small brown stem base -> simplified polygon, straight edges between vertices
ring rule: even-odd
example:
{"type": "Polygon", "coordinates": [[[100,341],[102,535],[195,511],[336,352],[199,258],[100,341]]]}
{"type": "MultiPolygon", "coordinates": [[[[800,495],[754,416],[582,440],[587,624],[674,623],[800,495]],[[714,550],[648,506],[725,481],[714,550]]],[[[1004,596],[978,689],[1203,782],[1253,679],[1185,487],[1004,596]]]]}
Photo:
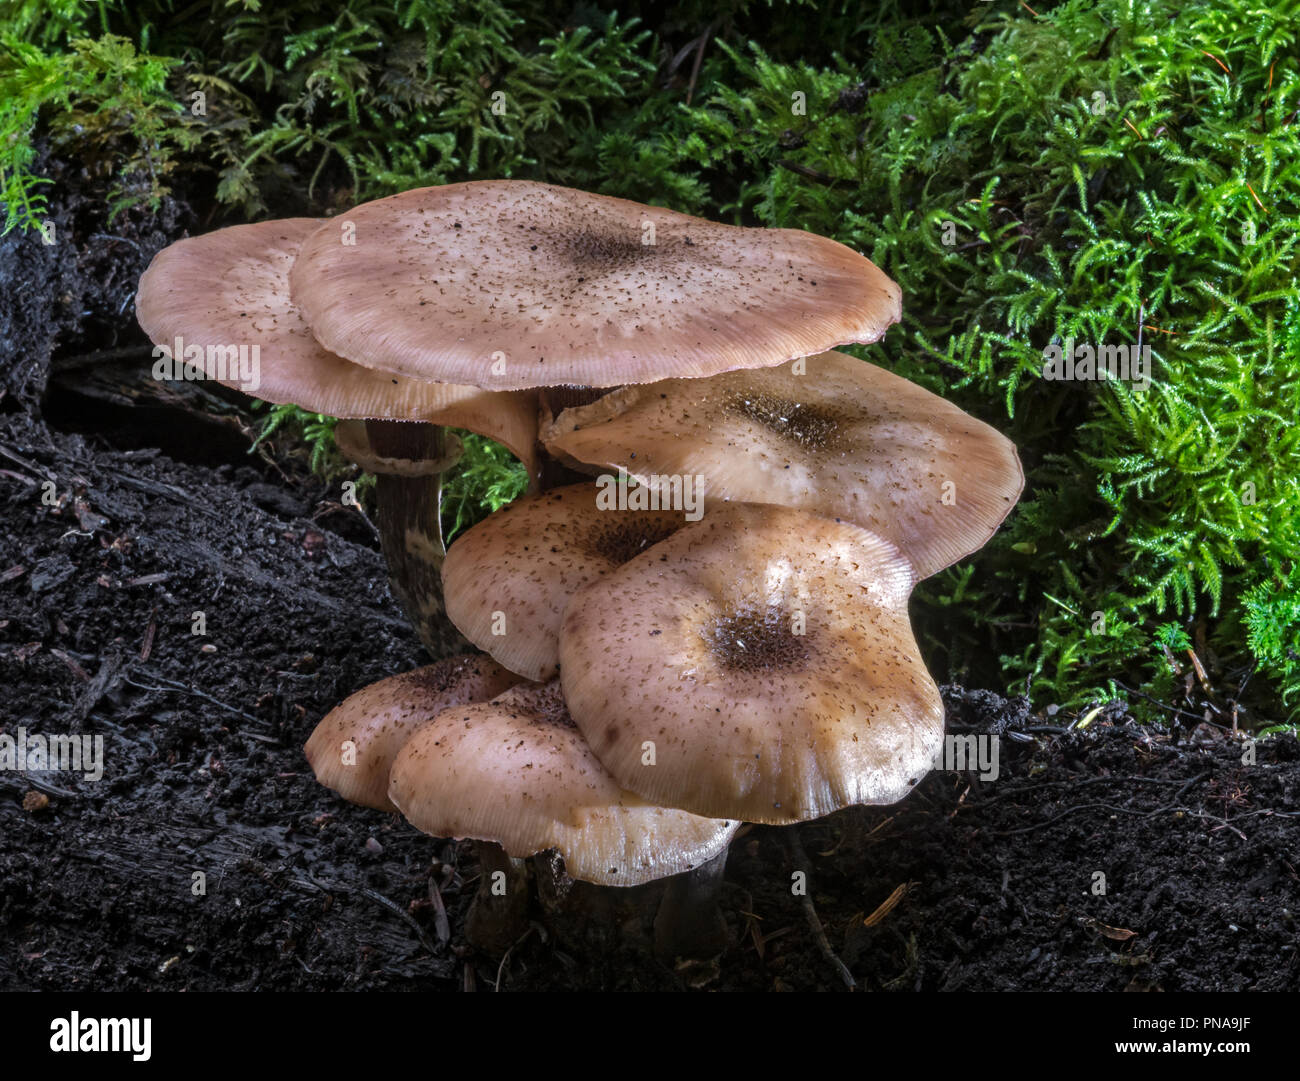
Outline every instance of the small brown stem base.
{"type": "Polygon", "coordinates": [[[697,868],[669,878],[654,924],[656,953],[669,962],[676,959],[702,960],[722,953],[729,945],[728,929],[719,906],[720,891],[724,879],[727,854],[725,848],[718,856],[697,868]]]}
{"type": "Polygon", "coordinates": [[[501,956],[527,931],[530,893],[526,862],[509,856],[501,846],[492,842],[476,841],[474,847],[479,863],[481,879],[466,920],[466,938],[473,945],[494,956],[501,956]]]}

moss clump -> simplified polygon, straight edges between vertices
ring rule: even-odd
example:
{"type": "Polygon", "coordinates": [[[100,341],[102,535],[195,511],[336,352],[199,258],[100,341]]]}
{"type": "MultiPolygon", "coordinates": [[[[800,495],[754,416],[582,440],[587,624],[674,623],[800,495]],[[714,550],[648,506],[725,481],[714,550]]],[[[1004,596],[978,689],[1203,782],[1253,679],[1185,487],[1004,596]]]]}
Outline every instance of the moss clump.
{"type": "Polygon", "coordinates": [[[34,138],[38,128],[56,150],[80,159],[89,171],[106,177],[106,195],[115,211],[142,201],[155,202],[167,192],[170,178],[183,154],[196,148],[201,134],[181,119],[182,106],[168,91],[169,78],[180,61],[139,52],[128,39],[108,34],[94,40],[80,36],[67,43],[66,51],[42,49],[38,44],[0,33],[0,202],[4,207],[6,232],[16,225],[39,226],[46,207],[45,180],[28,171],[37,154],[34,138]]]}

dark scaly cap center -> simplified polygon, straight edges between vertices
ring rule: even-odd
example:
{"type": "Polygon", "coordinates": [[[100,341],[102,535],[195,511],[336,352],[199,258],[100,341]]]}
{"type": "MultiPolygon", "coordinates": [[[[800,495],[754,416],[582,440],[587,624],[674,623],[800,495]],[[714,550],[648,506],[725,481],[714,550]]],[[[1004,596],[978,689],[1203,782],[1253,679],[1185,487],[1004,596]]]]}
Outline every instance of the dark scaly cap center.
{"type": "Polygon", "coordinates": [[[824,406],[801,403],[788,398],[761,392],[745,394],[737,392],[728,397],[725,403],[726,410],[760,425],[808,450],[817,451],[830,449],[838,439],[847,416],[824,406]]]}
{"type": "Polygon", "coordinates": [[[740,672],[763,672],[778,669],[798,669],[808,663],[812,656],[812,647],[808,633],[795,633],[794,614],[779,605],[762,610],[750,610],[727,613],[718,617],[701,631],[711,651],[724,669],[740,672]]]}

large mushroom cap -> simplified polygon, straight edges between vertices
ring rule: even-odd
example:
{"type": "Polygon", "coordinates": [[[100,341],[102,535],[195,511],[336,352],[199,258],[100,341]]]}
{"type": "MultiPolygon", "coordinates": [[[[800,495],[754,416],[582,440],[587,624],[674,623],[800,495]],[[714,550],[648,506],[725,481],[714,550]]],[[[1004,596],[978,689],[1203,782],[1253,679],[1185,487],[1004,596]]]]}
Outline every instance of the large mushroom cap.
{"type": "Polygon", "coordinates": [[[832,352],[764,370],[729,372],[703,380],[678,380],[619,389],[591,404],[563,411],[541,435],[550,453],[611,469],[622,468],[645,484],[683,474],[700,475],[707,506],[721,500],[774,503],[856,523],[889,540],[906,555],[923,579],[982,547],[1011,510],[1023,487],[1023,473],[1013,444],[994,429],[929,391],[878,367],[842,353],[832,352]]]}
{"type": "Polygon", "coordinates": [[[466,531],[450,546],[442,571],[446,615],[467,639],[512,670],[536,682],[552,678],[557,670],[559,629],[564,608],[576,589],[616,568],[679,529],[686,520],[682,510],[635,510],[606,506],[609,488],[583,483],[521,498],[466,531]]]}
{"type": "Polygon", "coordinates": [[[535,472],[537,400],[531,393],[486,393],[478,387],[422,382],[345,360],[320,345],[290,297],[289,271],[305,238],[323,225],[320,219],[294,218],[231,227],[176,242],[157,254],[141,278],[136,299],[138,321],[153,342],[172,349],[177,339],[197,350],[192,362],[211,379],[277,404],[293,403],[313,412],[341,418],[419,420],[469,429],[501,442],[535,472]],[[257,347],[258,366],[251,372],[230,362],[242,347],[257,347]]]}
{"type": "Polygon", "coordinates": [[[388,799],[389,771],[399,750],[416,729],[449,707],[489,700],[519,682],[519,677],[484,656],[459,656],[381,680],[354,693],[321,720],[304,746],[305,754],[318,780],[351,802],[386,811],[397,810],[388,799]]]}
{"type": "Polygon", "coordinates": [[[447,710],[413,736],[400,751],[391,773],[389,796],[413,825],[431,835],[494,841],[514,857],[525,857],[552,848],[559,849],[570,877],[603,885],[635,885],[691,869],[711,859],[725,847],[740,824],[701,818],[682,811],[655,806],[620,788],[589,749],[566,710],[558,681],[543,685],[521,685],[486,703],[447,710]]]}
{"type": "Polygon", "coordinates": [[[338,223],[323,226],[306,240],[291,274],[292,292],[320,342],[343,357],[416,377],[506,390],[562,384],[602,387],[677,377],[700,377],[735,368],[769,366],[845,343],[876,341],[900,315],[900,290],[865,257],[829,239],[800,231],[727,226],[656,207],[529,181],[479,181],[413,190],[361,205],[344,215],[356,243],[341,243],[338,223]]]}
{"type": "Polygon", "coordinates": [[[650,800],[705,815],[766,823],[804,822],[854,803],[894,803],[929,769],[942,737],[943,711],[937,689],[924,667],[908,622],[907,601],[914,580],[910,565],[892,545],[860,528],[775,506],[729,504],[710,511],[650,551],[576,593],[565,612],[561,638],[561,680],[573,716],[599,758],[620,783],[650,800]]]}

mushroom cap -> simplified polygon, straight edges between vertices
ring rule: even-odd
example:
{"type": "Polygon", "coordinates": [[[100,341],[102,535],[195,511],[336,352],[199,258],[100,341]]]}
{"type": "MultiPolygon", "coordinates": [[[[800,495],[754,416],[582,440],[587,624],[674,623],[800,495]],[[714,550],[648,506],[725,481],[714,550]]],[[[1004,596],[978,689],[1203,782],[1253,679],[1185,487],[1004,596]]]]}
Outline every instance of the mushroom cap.
{"type": "Polygon", "coordinates": [[[650,486],[655,476],[699,475],[707,507],[726,500],[780,504],[861,525],[896,545],[910,559],[919,579],[930,576],[981,547],[995,533],[1023,490],[1023,472],[1013,444],[997,431],[942,398],[886,370],[843,353],[831,352],[763,370],[724,373],[705,380],[677,380],[619,389],[589,405],[563,411],[541,434],[548,451],[557,456],[624,470],[650,486]]]}
{"type": "Polygon", "coordinates": [[[677,810],[655,806],[620,788],[592,753],[566,710],[558,680],[545,684],[521,684],[490,702],[446,710],[415,733],[400,751],[391,771],[389,796],[411,823],[428,834],[497,842],[513,857],[526,857],[551,848],[559,849],[570,877],[603,885],[635,885],[688,870],[716,856],[729,842],[740,823],[706,819],[677,810]]]}
{"type": "Polygon", "coordinates": [[[501,442],[529,468],[530,477],[536,470],[537,403],[535,395],[523,392],[490,394],[477,387],[418,381],[350,362],[320,346],[290,297],[289,271],[304,239],[322,225],[321,219],[297,218],[234,226],[179,241],[160,251],[140,279],[136,300],[138,322],[154,343],[172,348],[177,338],[202,349],[203,357],[193,362],[212,379],[276,404],[297,404],[310,411],[340,418],[418,420],[465,428],[501,442]],[[256,386],[221,365],[222,357],[207,350],[226,349],[257,345],[259,361],[256,386]]]}
{"type": "Polygon", "coordinates": [[[616,568],[679,529],[685,522],[684,511],[602,509],[598,484],[581,483],[518,499],[467,530],[450,546],[442,570],[444,604],[448,618],[466,638],[509,669],[537,682],[551,679],[557,671],[560,622],[565,607],[576,589],[616,568]]]}
{"type": "Polygon", "coordinates": [[[447,708],[491,699],[519,682],[519,677],[484,656],[470,655],[444,659],[436,663],[381,680],[354,693],[322,718],[303,748],[318,781],[351,802],[386,811],[397,810],[388,798],[389,773],[395,756],[412,734],[447,708]]]}
{"type": "Polygon", "coordinates": [[[861,528],[772,505],[726,504],[574,595],[563,617],[560,676],[572,715],[598,757],[620,783],[647,799],[704,815],[765,823],[803,822],[856,803],[892,803],[902,798],[929,769],[942,739],[943,711],[938,690],[926,671],[908,622],[907,600],[914,581],[911,567],[893,545],[861,528]]]}
{"type": "Polygon", "coordinates": [[[528,181],[502,180],[469,182],[413,190],[360,205],[342,217],[354,227],[355,244],[341,244],[339,224],[324,225],[306,240],[291,273],[292,293],[320,342],[343,357],[421,379],[434,379],[501,390],[564,384],[602,387],[771,365],[846,343],[876,341],[902,314],[899,287],[862,255],[832,240],[799,230],[734,227],[616,198],[528,181]]]}

